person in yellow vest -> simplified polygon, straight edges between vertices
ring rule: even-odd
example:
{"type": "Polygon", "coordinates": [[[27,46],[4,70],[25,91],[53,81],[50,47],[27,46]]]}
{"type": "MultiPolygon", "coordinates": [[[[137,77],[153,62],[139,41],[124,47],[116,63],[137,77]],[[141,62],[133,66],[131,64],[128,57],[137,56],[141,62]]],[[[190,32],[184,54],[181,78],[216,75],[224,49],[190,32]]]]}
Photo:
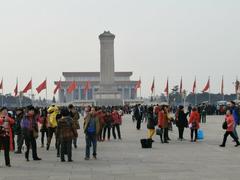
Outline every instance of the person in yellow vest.
{"type": "MultiPolygon", "coordinates": [[[[47,111],[48,111],[48,138],[47,145],[46,149],[49,150],[51,142],[53,135],[54,133],[55,135],[55,139],[56,137],[56,135],[57,121],[56,117],[59,113],[59,111],[58,107],[57,107],[54,105],[53,105],[49,107],[47,111]]],[[[57,139],[56,139],[55,148],[57,148],[57,139]]]]}

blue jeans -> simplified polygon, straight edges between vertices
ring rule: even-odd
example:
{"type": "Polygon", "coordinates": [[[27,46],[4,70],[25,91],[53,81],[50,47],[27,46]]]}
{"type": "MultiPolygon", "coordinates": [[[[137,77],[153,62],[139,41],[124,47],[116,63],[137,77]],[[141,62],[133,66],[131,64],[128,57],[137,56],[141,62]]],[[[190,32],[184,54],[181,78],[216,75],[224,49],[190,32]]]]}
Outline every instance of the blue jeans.
{"type": "Polygon", "coordinates": [[[234,126],[234,131],[233,132],[236,138],[239,139],[237,131],[236,127],[237,129],[237,123],[235,123],[234,126]]]}
{"type": "Polygon", "coordinates": [[[86,133],[86,146],[85,157],[88,158],[90,157],[90,148],[92,144],[93,148],[93,156],[96,156],[97,155],[96,150],[97,152],[97,137],[95,133],[94,134],[90,133],[86,133]]]}

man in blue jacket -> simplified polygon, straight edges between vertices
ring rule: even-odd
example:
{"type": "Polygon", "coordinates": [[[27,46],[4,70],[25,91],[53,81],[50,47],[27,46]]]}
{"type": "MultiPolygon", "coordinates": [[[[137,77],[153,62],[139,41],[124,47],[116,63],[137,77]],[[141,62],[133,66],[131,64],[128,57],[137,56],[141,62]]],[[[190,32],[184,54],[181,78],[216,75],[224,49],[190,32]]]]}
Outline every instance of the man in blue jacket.
{"type": "Polygon", "coordinates": [[[236,103],[233,101],[230,102],[231,109],[234,119],[235,124],[234,125],[234,133],[233,131],[234,135],[238,138],[236,139],[239,139],[238,134],[236,129],[237,125],[239,125],[240,120],[239,117],[239,111],[237,107],[236,108],[236,103]]]}

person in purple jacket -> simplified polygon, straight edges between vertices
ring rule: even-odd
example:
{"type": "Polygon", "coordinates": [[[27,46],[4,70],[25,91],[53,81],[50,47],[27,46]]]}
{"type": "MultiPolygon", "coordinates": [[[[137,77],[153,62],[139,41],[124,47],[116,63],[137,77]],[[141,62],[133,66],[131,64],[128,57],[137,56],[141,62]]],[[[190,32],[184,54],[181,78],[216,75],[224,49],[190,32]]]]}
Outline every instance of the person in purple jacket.
{"type": "Polygon", "coordinates": [[[21,122],[21,126],[23,134],[23,135],[27,149],[25,153],[25,157],[26,161],[29,161],[29,155],[30,145],[32,149],[32,156],[34,161],[38,161],[42,159],[38,157],[37,152],[37,146],[36,141],[38,130],[38,125],[37,120],[35,116],[35,108],[32,106],[28,106],[27,108],[27,112],[25,116],[23,118],[21,122]]]}
{"type": "Polygon", "coordinates": [[[237,125],[239,125],[239,120],[240,122],[239,117],[239,111],[237,107],[236,108],[236,103],[233,101],[230,102],[230,106],[231,108],[230,109],[232,113],[234,120],[234,128],[233,132],[236,138],[239,139],[237,131],[236,127],[237,129],[237,125]]]}

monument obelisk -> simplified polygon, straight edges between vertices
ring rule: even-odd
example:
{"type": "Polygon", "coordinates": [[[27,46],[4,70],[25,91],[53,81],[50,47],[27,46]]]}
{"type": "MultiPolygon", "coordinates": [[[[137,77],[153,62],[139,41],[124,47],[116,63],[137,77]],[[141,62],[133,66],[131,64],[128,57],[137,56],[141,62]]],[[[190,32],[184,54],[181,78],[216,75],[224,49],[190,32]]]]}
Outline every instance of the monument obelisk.
{"type": "Polygon", "coordinates": [[[114,43],[115,35],[111,33],[109,32],[111,31],[103,31],[105,32],[99,35],[100,45],[100,87],[98,91],[95,96],[96,102],[97,105],[101,106],[105,105],[106,106],[112,106],[121,105],[123,104],[121,96],[117,89],[115,85],[115,81],[114,60],[114,43]]]}

